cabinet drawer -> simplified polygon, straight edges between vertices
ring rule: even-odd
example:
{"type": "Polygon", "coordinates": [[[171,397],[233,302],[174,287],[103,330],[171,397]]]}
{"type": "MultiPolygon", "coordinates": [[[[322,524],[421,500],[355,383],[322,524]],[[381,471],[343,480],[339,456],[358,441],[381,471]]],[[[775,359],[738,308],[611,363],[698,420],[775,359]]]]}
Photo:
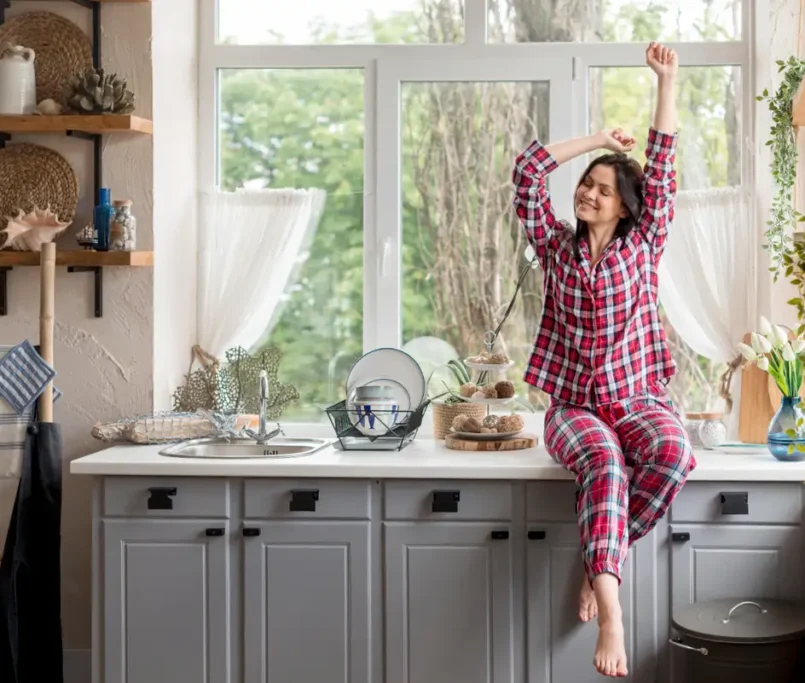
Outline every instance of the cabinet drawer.
{"type": "Polygon", "coordinates": [[[246,480],[244,484],[244,513],[247,518],[325,518],[370,519],[370,482],[363,480],[303,479],[246,480]]]}
{"type": "Polygon", "coordinates": [[[565,522],[577,522],[576,505],[576,493],[577,489],[574,483],[564,482],[529,482],[526,488],[526,508],[528,521],[565,522]]]}
{"type": "Polygon", "coordinates": [[[150,517],[182,517],[227,518],[229,514],[229,501],[228,482],[224,479],[201,478],[143,477],[112,477],[104,479],[103,504],[104,514],[111,516],[150,517]]]}
{"type": "Polygon", "coordinates": [[[425,480],[394,481],[385,483],[385,518],[391,520],[411,519],[492,520],[507,520],[512,518],[512,492],[510,483],[496,482],[425,480]]]}
{"type": "Polygon", "coordinates": [[[752,482],[692,482],[687,484],[677,496],[671,507],[670,517],[673,522],[703,523],[708,522],[733,523],[787,523],[798,524],[802,522],[802,486],[796,483],[752,482]]]}

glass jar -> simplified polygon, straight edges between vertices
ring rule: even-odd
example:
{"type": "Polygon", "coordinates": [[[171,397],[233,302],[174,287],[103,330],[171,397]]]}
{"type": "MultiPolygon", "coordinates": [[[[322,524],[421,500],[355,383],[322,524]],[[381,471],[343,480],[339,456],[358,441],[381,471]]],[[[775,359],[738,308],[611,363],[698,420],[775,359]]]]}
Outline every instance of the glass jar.
{"type": "Polygon", "coordinates": [[[110,233],[110,250],[115,251],[136,251],[136,219],[131,210],[132,204],[131,200],[126,199],[113,201],[114,209],[114,214],[111,222],[110,233]]]}
{"type": "Polygon", "coordinates": [[[722,413],[687,413],[684,425],[689,437],[691,444],[694,448],[714,449],[722,445],[726,441],[727,432],[722,413]]]}

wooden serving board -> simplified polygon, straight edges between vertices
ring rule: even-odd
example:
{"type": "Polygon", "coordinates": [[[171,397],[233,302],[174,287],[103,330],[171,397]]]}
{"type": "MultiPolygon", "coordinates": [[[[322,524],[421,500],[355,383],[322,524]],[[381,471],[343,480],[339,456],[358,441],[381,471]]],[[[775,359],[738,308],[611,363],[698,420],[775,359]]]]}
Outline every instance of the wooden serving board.
{"type": "Polygon", "coordinates": [[[528,434],[521,434],[517,436],[504,439],[492,440],[474,440],[462,437],[452,434],[448,434],[445,438],[445,444],[447,448],[455,450],[470,451],[499,451],[518,450],[532,448],[536,446],[538,442],[538,437],[528,434]]]}

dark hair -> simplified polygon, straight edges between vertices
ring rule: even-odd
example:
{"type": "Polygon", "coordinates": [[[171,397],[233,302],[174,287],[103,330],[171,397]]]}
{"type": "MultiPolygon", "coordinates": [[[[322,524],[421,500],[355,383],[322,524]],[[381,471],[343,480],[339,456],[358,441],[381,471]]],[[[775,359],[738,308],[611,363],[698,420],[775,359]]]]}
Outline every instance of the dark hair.
{"type": "MultiPolygon", "coordinates": [[[[639,163],[635,160],[622,153],[610,153],[595,158],[588,166],[582,175],[576,187],[576,192],[595,167],[599,165],[609,166],[615,170],[618,192],[623,203],[627,210],[627,216],[620,219],[616,227],[615,236],[620,237],[626,236],[636,224],[641,213],[643,201],[642,190],[643,172],[639,163]]],[[[588,235],[588,224],[584,221],[577,219],[576,230],[574,238],[574,252],[576,260],[580,263],[581,257],[579,246],[580,240],[588,235]]]]}

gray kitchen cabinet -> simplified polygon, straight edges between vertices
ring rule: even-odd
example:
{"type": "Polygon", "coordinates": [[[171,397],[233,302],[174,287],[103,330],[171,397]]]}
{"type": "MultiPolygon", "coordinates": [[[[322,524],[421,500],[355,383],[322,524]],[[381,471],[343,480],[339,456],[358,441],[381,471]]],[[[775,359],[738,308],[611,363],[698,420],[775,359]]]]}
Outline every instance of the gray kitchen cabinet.
{"type": "Polygon", "coordinates": [[[326,681],[330,683],[369,683],[371,658],[370,607],[370,523],[352,522],[312,520],[308,521],[245,522],[243,527],[244,683],[272,683],[326,681]]]}
{"type": "Polygon", "coordinates": [[[221,520],[212,521],[120,519],[105,519],[103,523],[104,633],[104,683],[227,683],[230,679],[229,538],[227,522],[221,520]]]}
{"type": "Polygon", "coordinates": [[[386,633],[386,683],[510,683],[513,679],[513,555],[509,523],[417,522],[384,524],[386,587],[385,617],[386,633]]]}
{"type": "MultiPolygon", "coordinates": [[[[583,573],[578,528],[577,524],[529,524],[526,558],[527,626],[527,683],[597,683],[602,679],[593,666],[593,656],[597,638],[597,626],[595,622],[583,623],[578,620],[578,596],[583,573]]],[[[620,593],[626,637],[626,647],[631,677],[622,680],[638,680],[632,675],[637,666],[632,635],[634,631],[634,563],[631,557],[624,568],[620,593]]]]}
{"type": "Polygon", "coordinates": [[[802,528],[797,526],[704,525],[689,525],[671,524],[670,528],[671,540],[671,608],[714,599],[733,598],[737,601],[754,597],[798,599],[803,595],[803,579],[801,563],[803,545],[802,528]]]}

